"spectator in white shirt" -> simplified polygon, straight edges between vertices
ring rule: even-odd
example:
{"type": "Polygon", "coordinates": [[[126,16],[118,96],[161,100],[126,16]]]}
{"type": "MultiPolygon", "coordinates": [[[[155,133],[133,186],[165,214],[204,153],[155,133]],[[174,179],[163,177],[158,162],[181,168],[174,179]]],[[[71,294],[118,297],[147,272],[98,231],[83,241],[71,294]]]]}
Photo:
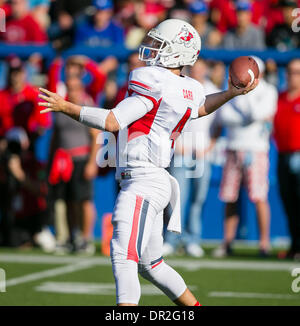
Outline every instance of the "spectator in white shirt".
{"type": "Polygon", "coordinates": [[[269,230],[270,226],[270,212],[268,200],[268,191],[269,185],[268,181],[269,161],[269,140],[273,118],[276,108],[277,99],[278,95],[275,87],[264,80],[263,75],[265,66],[262,60],[255,57],[260,69],[260,81],[258,87],[251,93],[230,102],[232,105],[218,111],[214,120],[212,130],[213,134],[213,138],[217,138],[220,133],[222,128],[226,127],[227,148],[225,165],[223,171],[220,193],[220,199],[226,203],[225,210],[224,235],[224,241],[221,247],[217,248],[213,253],[215,256],[222,257],[232,253],[231,245],[235,237],[239,220],[238,211],[238,200],[240,189],[243,183],[246,186],[249,198],[255,205],[257,214],[260,236],[259,246],[261,256],[268,255],[270,248],[269,230]]]}

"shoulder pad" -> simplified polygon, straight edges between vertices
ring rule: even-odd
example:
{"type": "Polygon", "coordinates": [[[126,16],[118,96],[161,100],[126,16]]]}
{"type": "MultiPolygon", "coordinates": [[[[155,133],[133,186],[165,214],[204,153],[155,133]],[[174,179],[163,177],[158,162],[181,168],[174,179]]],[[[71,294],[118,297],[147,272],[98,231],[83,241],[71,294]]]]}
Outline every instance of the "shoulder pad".
{"type": "Polygon", "coordinates": [[[136,94],[145,96],[156,101],[156,102],[160,100],[161,96],[161,78],[159,78],[159,71],[155,70],[155,68],[151,67],[144,67],[133,70],[130,74],[128,84],[128,90],[129,94],[134,91],[136,94]]]}

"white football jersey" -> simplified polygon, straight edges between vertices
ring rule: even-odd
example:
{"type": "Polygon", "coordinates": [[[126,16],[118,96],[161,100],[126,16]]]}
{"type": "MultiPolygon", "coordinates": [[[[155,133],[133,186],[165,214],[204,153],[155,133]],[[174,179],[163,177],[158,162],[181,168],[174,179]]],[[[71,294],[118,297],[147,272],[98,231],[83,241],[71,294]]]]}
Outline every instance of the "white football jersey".
{"type": "Polygon", "coordinates": [[[123,170],[127,168],[147,167],[151,168],[156,167],[160,167],[165,168],[169,166],[174,151],[175,141],[183,130],[187,123],[191,119],[198,118],[198,109],[205,103],[205,97],[202,85],[197,81],[187,76],[178,76],[165,68],[154,66],[148,66],[133,70],[129,77],[127,96],[140,95],[152,101],[153,105],[145,115],[119,131],[117,153],[117,179],[123,170]]]}

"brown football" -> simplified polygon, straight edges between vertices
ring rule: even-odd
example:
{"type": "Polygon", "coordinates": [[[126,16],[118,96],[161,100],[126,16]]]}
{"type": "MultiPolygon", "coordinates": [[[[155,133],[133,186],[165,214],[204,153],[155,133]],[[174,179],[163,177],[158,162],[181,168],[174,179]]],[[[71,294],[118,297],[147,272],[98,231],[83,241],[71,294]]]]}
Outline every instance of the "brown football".
{"type": "Polygon", "coordinates": [[[248,56],[240,56],[232,61],[229,68],[229,75],[231,79],[232,84],[237,88],[243,88],[247,86],[249,82],[253,83],[254,79],[258,78],[259,74],[259,69],[258,65],[254,59],[252,57],[248,56]]]}

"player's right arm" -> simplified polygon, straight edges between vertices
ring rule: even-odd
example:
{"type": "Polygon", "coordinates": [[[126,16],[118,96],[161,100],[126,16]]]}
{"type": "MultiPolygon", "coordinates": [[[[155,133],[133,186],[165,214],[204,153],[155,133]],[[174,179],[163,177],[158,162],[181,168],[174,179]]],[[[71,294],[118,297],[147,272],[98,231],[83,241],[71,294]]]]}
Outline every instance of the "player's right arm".
{"type": "Polygon", "coordinates": [[[156,105],[158,105],[160,92],[157,89],[155,77],[151,73],[151,71],[139,69],[132,72],[129,79],[129,96],[119,103],[116,107],[111,110],[100,108],[80,106],[67,101],[57,94],[49,91],[41,87],[39,97],[45,101],[39,103],[40,106],[44,106],[46,108],[40,112],[42,113],[53,112],[61,112],[78,121],[90,127],[111,132],[115,132],[126,127],[133,122],[141,118],[156,105]]]}
{"type": "Polygon", "coordinates": [[[111,132],[115,132],[125,127],[145,115],[153,106],[152,102],[138,96],[134,96],[126,98],[118,104],[116,108],[110,110],[94,107],[89,107],[77,105],[67,101],[57,94],[42,88],[41,87],[39,97],[45,101],[38,104],[47,108],[41,111],[41,113],[54,112],[61,112],[89,127],[111,132]]]}
{"type": "Polygon", "coordinates": [[[207,115],[214,112],[215,111],[220,107],[233,98],[239,95],[244,95],[246,94],[255,88],[258,84],[258,79],[255,79],[253,83],[251,84],[249,83],[245,88],[241,88],[237,89],[231,82],[230,78],[229,77],[228,84],[228,89],[225,91],[220,92],[212,94],[206,96],[205,104],[201,106],[198,111],[198,117],[206,116],[207,115]]]}

